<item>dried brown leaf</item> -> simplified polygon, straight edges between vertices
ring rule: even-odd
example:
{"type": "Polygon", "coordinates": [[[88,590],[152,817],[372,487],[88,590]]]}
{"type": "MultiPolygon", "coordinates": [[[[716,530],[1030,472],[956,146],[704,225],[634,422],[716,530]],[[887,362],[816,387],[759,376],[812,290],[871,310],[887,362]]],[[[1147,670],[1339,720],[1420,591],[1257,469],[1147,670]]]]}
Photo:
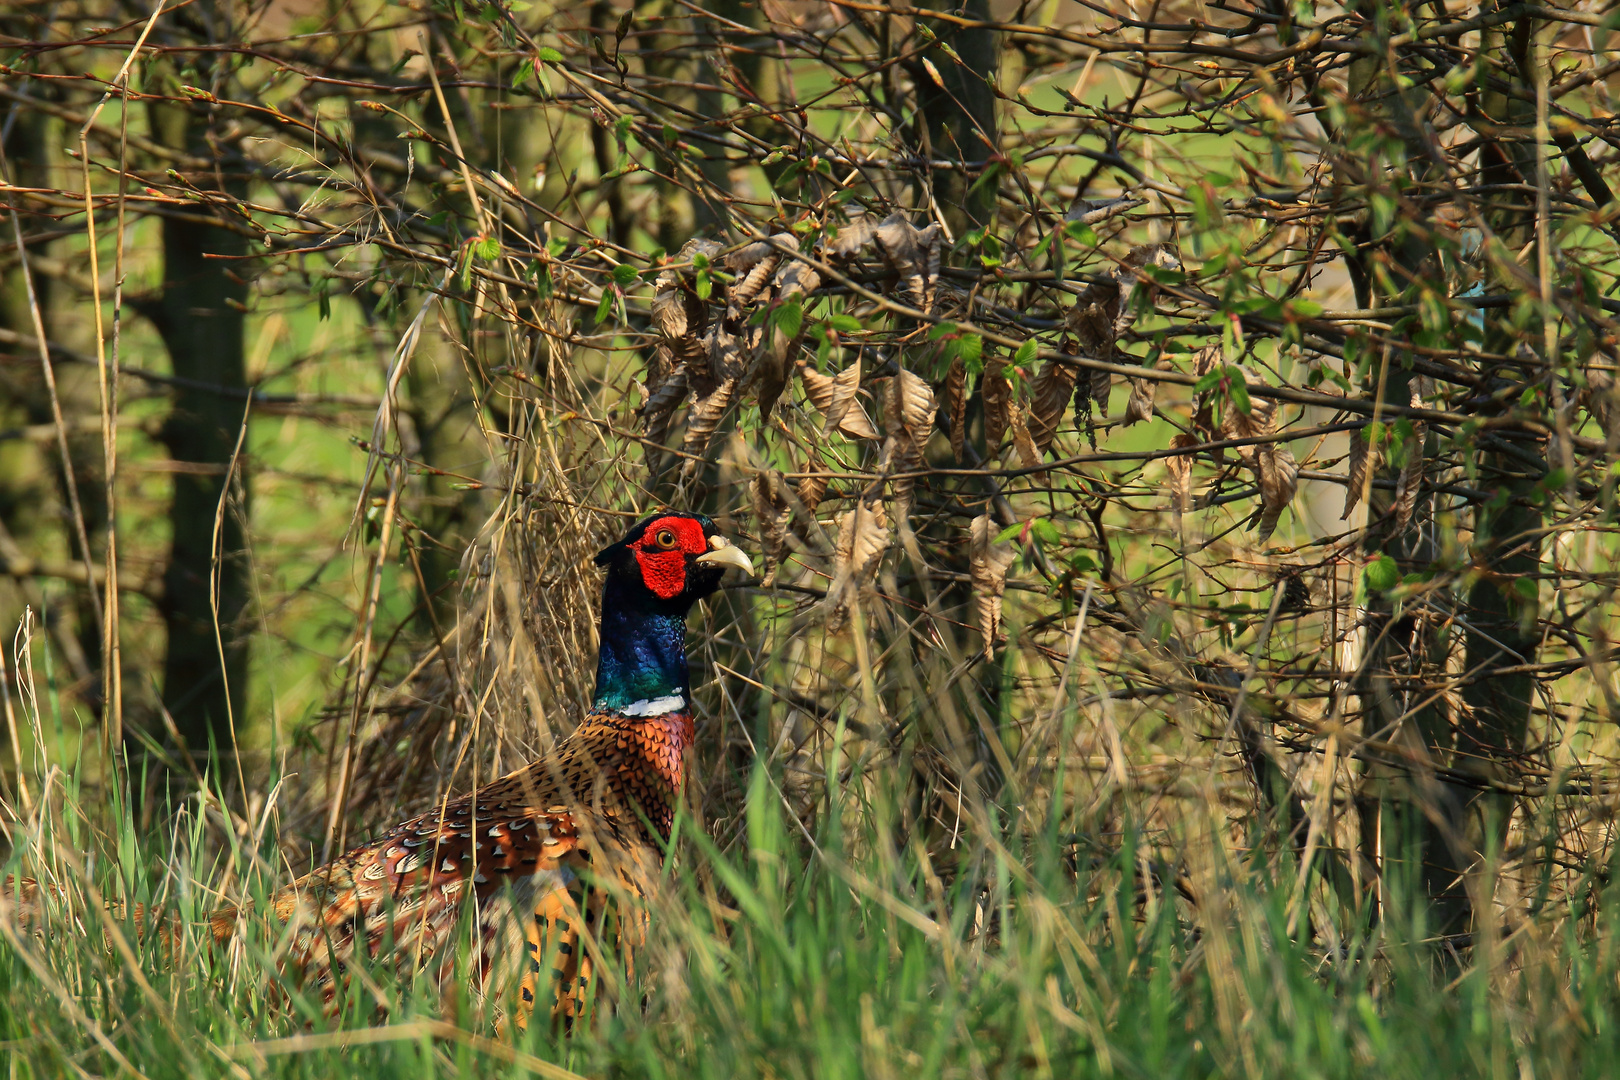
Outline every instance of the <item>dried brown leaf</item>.
{"type": "Polygon", "coordinates": [[[744,307],[754,301],[765,288],[782,257],[763,242],[758,242],[736,252],[727,260],[729,268],[740,276],[728,293],[728,318],[735,319],[740,317],[744,307]],[[744,263],[737,257],[746,253],[754,257],[751,262],[744,263]]]}
{"type": "Polygon", "coordinates": [[[943,387],[950,425],[950,442],[955,460],[960,464],[964,460],[965,430],[967,397],[966,390],[966,367],[959,355],[953,361],[948,371],[943,387]]]}
{"type": "MultiPolygon", "coordinates": [[[[1415,421],[1412,426],[1412,435],[1403,444],[1404,461],[1397,483],[1393,509],[1395,518],[1394,531],[1398,534],[1404,531],[1412,519],[1423,483],[1426,465],[1426,424],[1422,421],[1415,421]]],[[[1412,376],[1409,385],[1409,405],[1414,408],[1424,407],[1426,399],[1434,393],[1434,380],[1426,376],[1412,376]]]]}
{"type": "Polygon", "coordinates": [[[1089,375],[1090,395],[1101,415],[1106,415],[1111,394],[1113,373],[1092,368],[1089,375]]]}
{"type": "MultiPolygon", "coordinates": [[[[1013,444],[1021,464],[1024,468],[1038,468],[1044,461],[1042,453],[1035,443],[1027,426],[1023,409],[1015,403],[1009,406],[1008,426],[1013,438],[1013,444]]],[[[1044,471],[1033,474],[1038,481],[1044,483],[1046,478],[1044,471]]]]}
{"type": "MultiPolygon", "coordinates": [[[[886,381],[884,392],[885,421],[889,434],[884,450],[884,470],[890,473],[908,473],[922,467],[924,445],[931,434],[936,406],[931,386],[917,374],[901,368],[895,377],[886,381]]],[[[892,481],[897,520],[905,520],[909,514],[915,482],[909,475],[892,481]]]]}
{"type": "MultiPolygon", "coordinates": [[[[1275,400],[1253,395],[1249,396],[1250,412],[1244,413],[1230,401],[1224,403],[1221,418],[1221,438],[1231,440],[1259,437],[1274,433],[1277,409],[1275,400]]],[[[1247,386],[1252,387],[1268,385],[1264,379],[1246,367],[1239,367],[1247,386]]],[[[1251,445],[1236,448],[1241,457],[1252,465],[1258,448],[1251,445]]]]}
{"type": "Polygon", "coordinates": [[[700,458],[707,448],[720,420],[733,400],[737,386],[737,380],[733,378],[722,381],[709,393],[695,399],[689,409],[683,451],[693,457],[688,457],[683,465],[682,476],[692,476],[701,463],[700,458]]]}
{"type": "Polygon", "coordinates": [[[1376,456],[1367,442],[1368,429],[1364,427],[1350,432],[1347,468],[1347,485],[1341,520],[1347,520],[1362,497],[1369,469],[1373,466],[1376,456]]]}
{"type": "Polygon", "coordinates": [[[838,517],[839,532],[836,554],[840,570],[861,583],[868,580],[874,571],[877,561],[888,548],[890,539],[886,508],[882,502],[859,500],[854,508],[838,517]]]}
{"type": "Polygon", "coordinates": [[[1030,434],[1036,447],[1043,453],[1049,448],[1063,419],[1079,372],[1071,365],[1049,360],[1044,364],[1033,383],[1029,425],[1030,434]]]}
{"type": "Polygon", "coordinates": [[[809,458],[801,471],[810,474],[800,479],[796,487],[796,492],[806,511],[813,513],[824,495],[830,478],[829,472],[816,458],[809,458]]]}
{"type": "Polygon", "coordinates": [[[807,362],[801,362],[798,369],[810,402],[824,418],[824,431],[838,430],[851,437],[876,440],[880,436],[856,398],[860,380],[860,365],[858,360],[836,376],[830,377],[818,372],[807,362]]]}
{"type": "Polygon", "coordinates": [[[896,211],[879,225],[874,234],[875,244],[889,267],[897,273],[906,284],[918,306],[923,305],[926,294],[926,259],[918,239],[918,232],[901,211],[896,211]]]}
{"type": "Polygon", "coordinates": [[[1397,481],[1393,505],[1395,535],[1404,532],[1411,521],[1415,510],[1425,474],[1425,458],[1426,424],[1421,421],[1413,422],[1411,437],[1404,442],[1403,449],[1405,456],[1403,465],[1397,481]]]}
{"type": "Polygon", "coordinates": [[[647,436],[654,443],[663,444],[670,421],[675,411],[688,395],[689,389],[685,367],[678,365],[662,383],[652,392],[640,409],[644,418],[647,436]]]}
{"type": "Polygon", "coordinates": [[[870,582],[879,561],[889,545],[891,534],[887,526],[887,514],[883,503],[859,500],[855,507],[839,516],[833,580],[827,597],[830,608],[827,626],[829,632],[837,633],[846,623],[849,604],[853,597],[870,582]]]}
{"type": "Polygon", "coordinates": [[[1257,541],[1262,543],[1272,535],[1283,511],[1290,505],[1297,490],[1298,466],[1290,450],[1283,444],[1265,444],[1255,448],[1254,466],[1261,490],[1262,503],[1257,526],[1257,541]]]}
{"type": "Polygon", "coordinates": [[[744,276],[748,275],[762,263],[780,258],[780,252],[773,242],[785,239],[791,244],[796,243],[790,234],[776,234],[768,240],[758,240],[740,247],[725,256],[723,263],[728,270],[735,275],[744,276]]]}
{"type": "Polygon", "coordinates": [[[932,389],[923,377],[902,368],[887,384],[884,397],[886,422],[891,429],[903,428],[918,454],[931,433],[936,406],[932,389]]]}
{"type": "Polygon", "coordinates": [[[1194,355],[1194,375],[1200,378],[1224,363],[1224,350],[1218,343],[1201,347],[1194,355]]]}
{"type": "Polygon", "coordinates": [[[996,356],[987,361],[980,378],[980,393],[982,401],[986,451],[987,455],[994,456],[999,448],[1008,425],[1008,408],[1011,402],[1011,383],[1004,373],[1008,363],[1005,357],[996,356]]]}
{"type": "Polygon", "coordinates": [[[765,558],[765,573],[762,584],[768,586],[774,583],[777,570],[787,550],[789,534],[788,527],[792,514],[792,506],[786,492],[786,481],[779,470],[769,469],[756,474],[750,486],[761,545],[765,558]]]}
{"type": "Polygon", "coordinates": [[[820,287],[821,279],[819,272],[807,263],[797,259],[787,258],[777,270],[775,282],[778,297],[785,300],[796,295],[806,295],[813,292],[820,287]]]}
{"type": "Polygon", "coordinates": [[[832,258],[847,259],[858,257],[871,242],[878,227],[877,222],[865,215],[858,215],[839,228],[836,235],[826,242],[823,249],[825,255],[832,258]]]}
{"type": "MultiPolygon", "coordinates": [[[[1118,286],[1111,283],[1093,283],[1086,288],[1066,317],[1066,325],[1080,349],[1080,354],[1094,360],[1110,363],[1115,361],[1115,336],[1113,325],[1118,309],[1118,286]]],[[[1087,377],[1088,396],[1106,413],[1112,382],[1111,373],[1090,368],[1087,377]]]]}
{"type": "Polygon", "coordinates": [[[918,239],[923,252],[923,270],[925,286],[922,308],[925,312],[931,312],[934,306],[937,282],[942,258],[943,234],[938,223],[932,223],[926,228],[920,231],[918,239]]]}
{"type": "Polygon", "coordinates": [[[685,336],[688,330],[688,317],[684,291],[681,287],[680,274],[667,270],[659,274],[655,283],[655,290],[651,306],[653,326],[667,338],[676,339],[685,336]]]}
{"type": "Polygon", "coordinates": [[[989,515],[974,518],[970,524],[970,574],[983,644],[983,654],[987,660],[991,658],[1000,628],[1007,572],[1016,557],[1014,547],[1008,542],[997,543],[995,539],[1001,529],[989,515]]]}
{"type": "MultiPolygon", "coordinates": [[[[1158,381],[1153,379],[1129,379],[1131,390],[1127,403],[1123,422],[1123,426],[1129,426],[1137,422],[1152,419],[1158,381]]],[[[1161,357],[1155,364],[1155,371],[1174,371],[1174,364],[1167,358],[1161,357]]]]}
{"type": "Polygon", "coordinates": [[[723,382],[735,382],[746,374],[748,354],[759,335],[761,327],[744,327],[740,335],[730,332],[723,323],[717,323],[710,331],[706,338],[708,371],[712,379],[723,382]]]}
{"type": "Polygon", "coordinates": [[[1140,245],[1132,249],[1114,274],[1119,289],[1112,329],[1115,343],[1128,332],[1135,320],[1138,306],[1132,299],[1139,283],[1145,291],[1141,299],[1150,309],[1158,291],[1157,285],[1139,271],[1151,265],[1160,269],[1181,269],[1181,263],[1169,246],[1162,243],[1140,245]]]}
{"type": "MultiPolygon", "coordinates": [[[[1193,454],[1183,453],[1170,456],[1165,459],[1172,504],[1177,518],[1190,507],[1192,487],[1192,472],[1195,458],[1193,454]]],[[[1200,440],[1193,434],[1179,433],[1170,440],[1169,448],[1173,450],[1188,450],[1200,446],[1200,440]]]]}

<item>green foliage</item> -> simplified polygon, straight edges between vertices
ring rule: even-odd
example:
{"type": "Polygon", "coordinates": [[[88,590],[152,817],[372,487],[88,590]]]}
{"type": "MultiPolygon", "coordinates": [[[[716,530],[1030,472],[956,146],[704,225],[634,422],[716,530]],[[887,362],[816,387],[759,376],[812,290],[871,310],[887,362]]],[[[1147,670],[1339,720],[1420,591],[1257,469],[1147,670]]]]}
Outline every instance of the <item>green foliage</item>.
{"type": "MultiPolygon", "coordinates": [[[[643,1008],[594,999],[594,1020],[568,1036],[537,1025],[525,1033],[496,1038],[496,1001],[438,992],[375,964],[333,1017],[273,965],[279,941],[250,922],[240,958],[214,953],[187,931],[188,960],[172,964],[164,947],[117,917],[107,926],[131,945],[132,957],[102,946],[100,931],[15,935],[0,945],[0,1028],[14,1077],[54,1077],[80,1069],[166,1080],[220,1075],[221,1068],[250,1077],[482,1077],[629,1075],[658,1077],[1015,1076],[1273,1077],[1596,1076],[1619,1046],[1613,916],[1536,935],[1497,974],[1478,968],[1455,980],[1428,970],[1376,931],[1325,955],[1290,935],[1294,865],[1260,865],[1236,848],[1177,882],[1157,862],[1157,842],[1129,828],[1110,843],[1078,842],[1054,821],[1012,830],[982,806],[967,809],[956,848],[927,860],[879,841],[896,827],[881,808],[893,792],[835,789],[812,838],[781,806],[777,778],[756,767],[748,781],[744,836],[727,848],[690,827],[654,911],[643,1008]]],[[[222,866],[203,855],[199,828],[154,845],[121,806],[79,806],[70,773],[61,810],[44,818],[46,833],[20,837],[8,871],[39,872],[57,829],[118,840],[95,864],[94,882],[105,895],[153,898],[190,927],[213,901],[201,883],[229,874],[262,897],[266,849],[234,846],[222,866]]],[[[52,925],[74,913],[99,927],[78,872],[67,872],[67,910],[53,904],[52,925]]]]}

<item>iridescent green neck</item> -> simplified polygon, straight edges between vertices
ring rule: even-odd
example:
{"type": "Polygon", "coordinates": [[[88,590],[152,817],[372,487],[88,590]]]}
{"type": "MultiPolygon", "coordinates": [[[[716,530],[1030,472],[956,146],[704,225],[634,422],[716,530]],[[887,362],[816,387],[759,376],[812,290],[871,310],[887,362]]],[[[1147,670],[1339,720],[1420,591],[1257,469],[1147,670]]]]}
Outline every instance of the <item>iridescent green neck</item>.
{"type": "Polygon", "coordinates": [[[685,649],[685,620],[691,602],[650,600],[645,592],[633,597],[611,577],[605,585],[600,625],[600,643],[594,709],[645,715],[677,711],[684,704],[689,678],[685,649]]]}

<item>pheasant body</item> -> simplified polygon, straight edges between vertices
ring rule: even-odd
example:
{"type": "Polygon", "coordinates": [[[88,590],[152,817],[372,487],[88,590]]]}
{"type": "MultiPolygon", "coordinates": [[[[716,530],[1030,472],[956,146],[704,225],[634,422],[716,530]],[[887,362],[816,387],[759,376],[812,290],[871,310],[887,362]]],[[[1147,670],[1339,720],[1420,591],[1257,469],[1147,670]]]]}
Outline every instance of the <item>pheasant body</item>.
{"type": "MultiPolygon", "coordinates": [[[[292,964],[331,1001],[358,954],[408,970],[430,969],[443,987],[454,971],[452,940],[465,912],[471,915],[477,992],[504,994],[516,979],[520,1027],[535,1007],[548,1006],[553,1019],[569,1024],[580,1013],[595,967],[610,905],[618,906],[612,934],[628,969],[645,930],[645,901],[659,875],[683,782],[685,753],[695,738],[686,691],[685,618],[693,602],[715,591],[727,566],[752,571],[748,560],[699,515],[664,513],[643,521],[595,559],[605,569],[595,702],[578,728],[545,758],[389,830],[279,890],[271,902],[273,918],[290,928],[292,964]]],[[[209,919],[215,940],[229,939],[243,912],[227,907],[209,919]]],[[[18,882],[11,895],[26,909],[33,903],[33,882],[18,882]]]]}
{"type": "MultiPolygon", "coordinates": [[[[514,975],[513,964],[526,960],[519,1000],[530,1003],[546,989],[542,976],[550,975],[554,1014],[571,1018],[582,1004],[591,961],[582,953],[609,894],[616,891],[640,900],[662,860],[683,778],[682,759],[694,736],[693,721],[683,699],[676,710],[644,716],[594,710],[555,754],[407,822],[284,888],[273,900],[276,919],[297,926],[293,954],[306,975],[330,992],[342,966],[361,946],[375,960],[387,946],[402,967],[431,966],[452,934],[465,904],[475,904],[478,978],[485,985],[502,985],[514,975]],[[524,911],[534,912],[534,925],[524,927],[522,956],[511,945],[524,911]],[[549,955],[550,973],[539,969],[549,955]],[[586,875],[597,887],[586,890],[586,875]]],[[[628,960],[635,943],[628,912],[621,914],[618,947],[628,960]]]]}

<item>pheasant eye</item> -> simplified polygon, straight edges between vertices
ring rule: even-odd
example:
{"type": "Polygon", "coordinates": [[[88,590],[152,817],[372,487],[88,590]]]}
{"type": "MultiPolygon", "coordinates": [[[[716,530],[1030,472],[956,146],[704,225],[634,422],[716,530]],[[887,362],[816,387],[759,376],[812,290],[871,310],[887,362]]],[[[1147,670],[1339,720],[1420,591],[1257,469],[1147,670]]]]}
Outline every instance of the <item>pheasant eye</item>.
{"type": "Polygon", "coordinates": [[[676,547],[677,541],[675,534],[671,530],[665,529],[659,531],[656,536],[656,542],[661,548],[670,549],[676,547]]]}

